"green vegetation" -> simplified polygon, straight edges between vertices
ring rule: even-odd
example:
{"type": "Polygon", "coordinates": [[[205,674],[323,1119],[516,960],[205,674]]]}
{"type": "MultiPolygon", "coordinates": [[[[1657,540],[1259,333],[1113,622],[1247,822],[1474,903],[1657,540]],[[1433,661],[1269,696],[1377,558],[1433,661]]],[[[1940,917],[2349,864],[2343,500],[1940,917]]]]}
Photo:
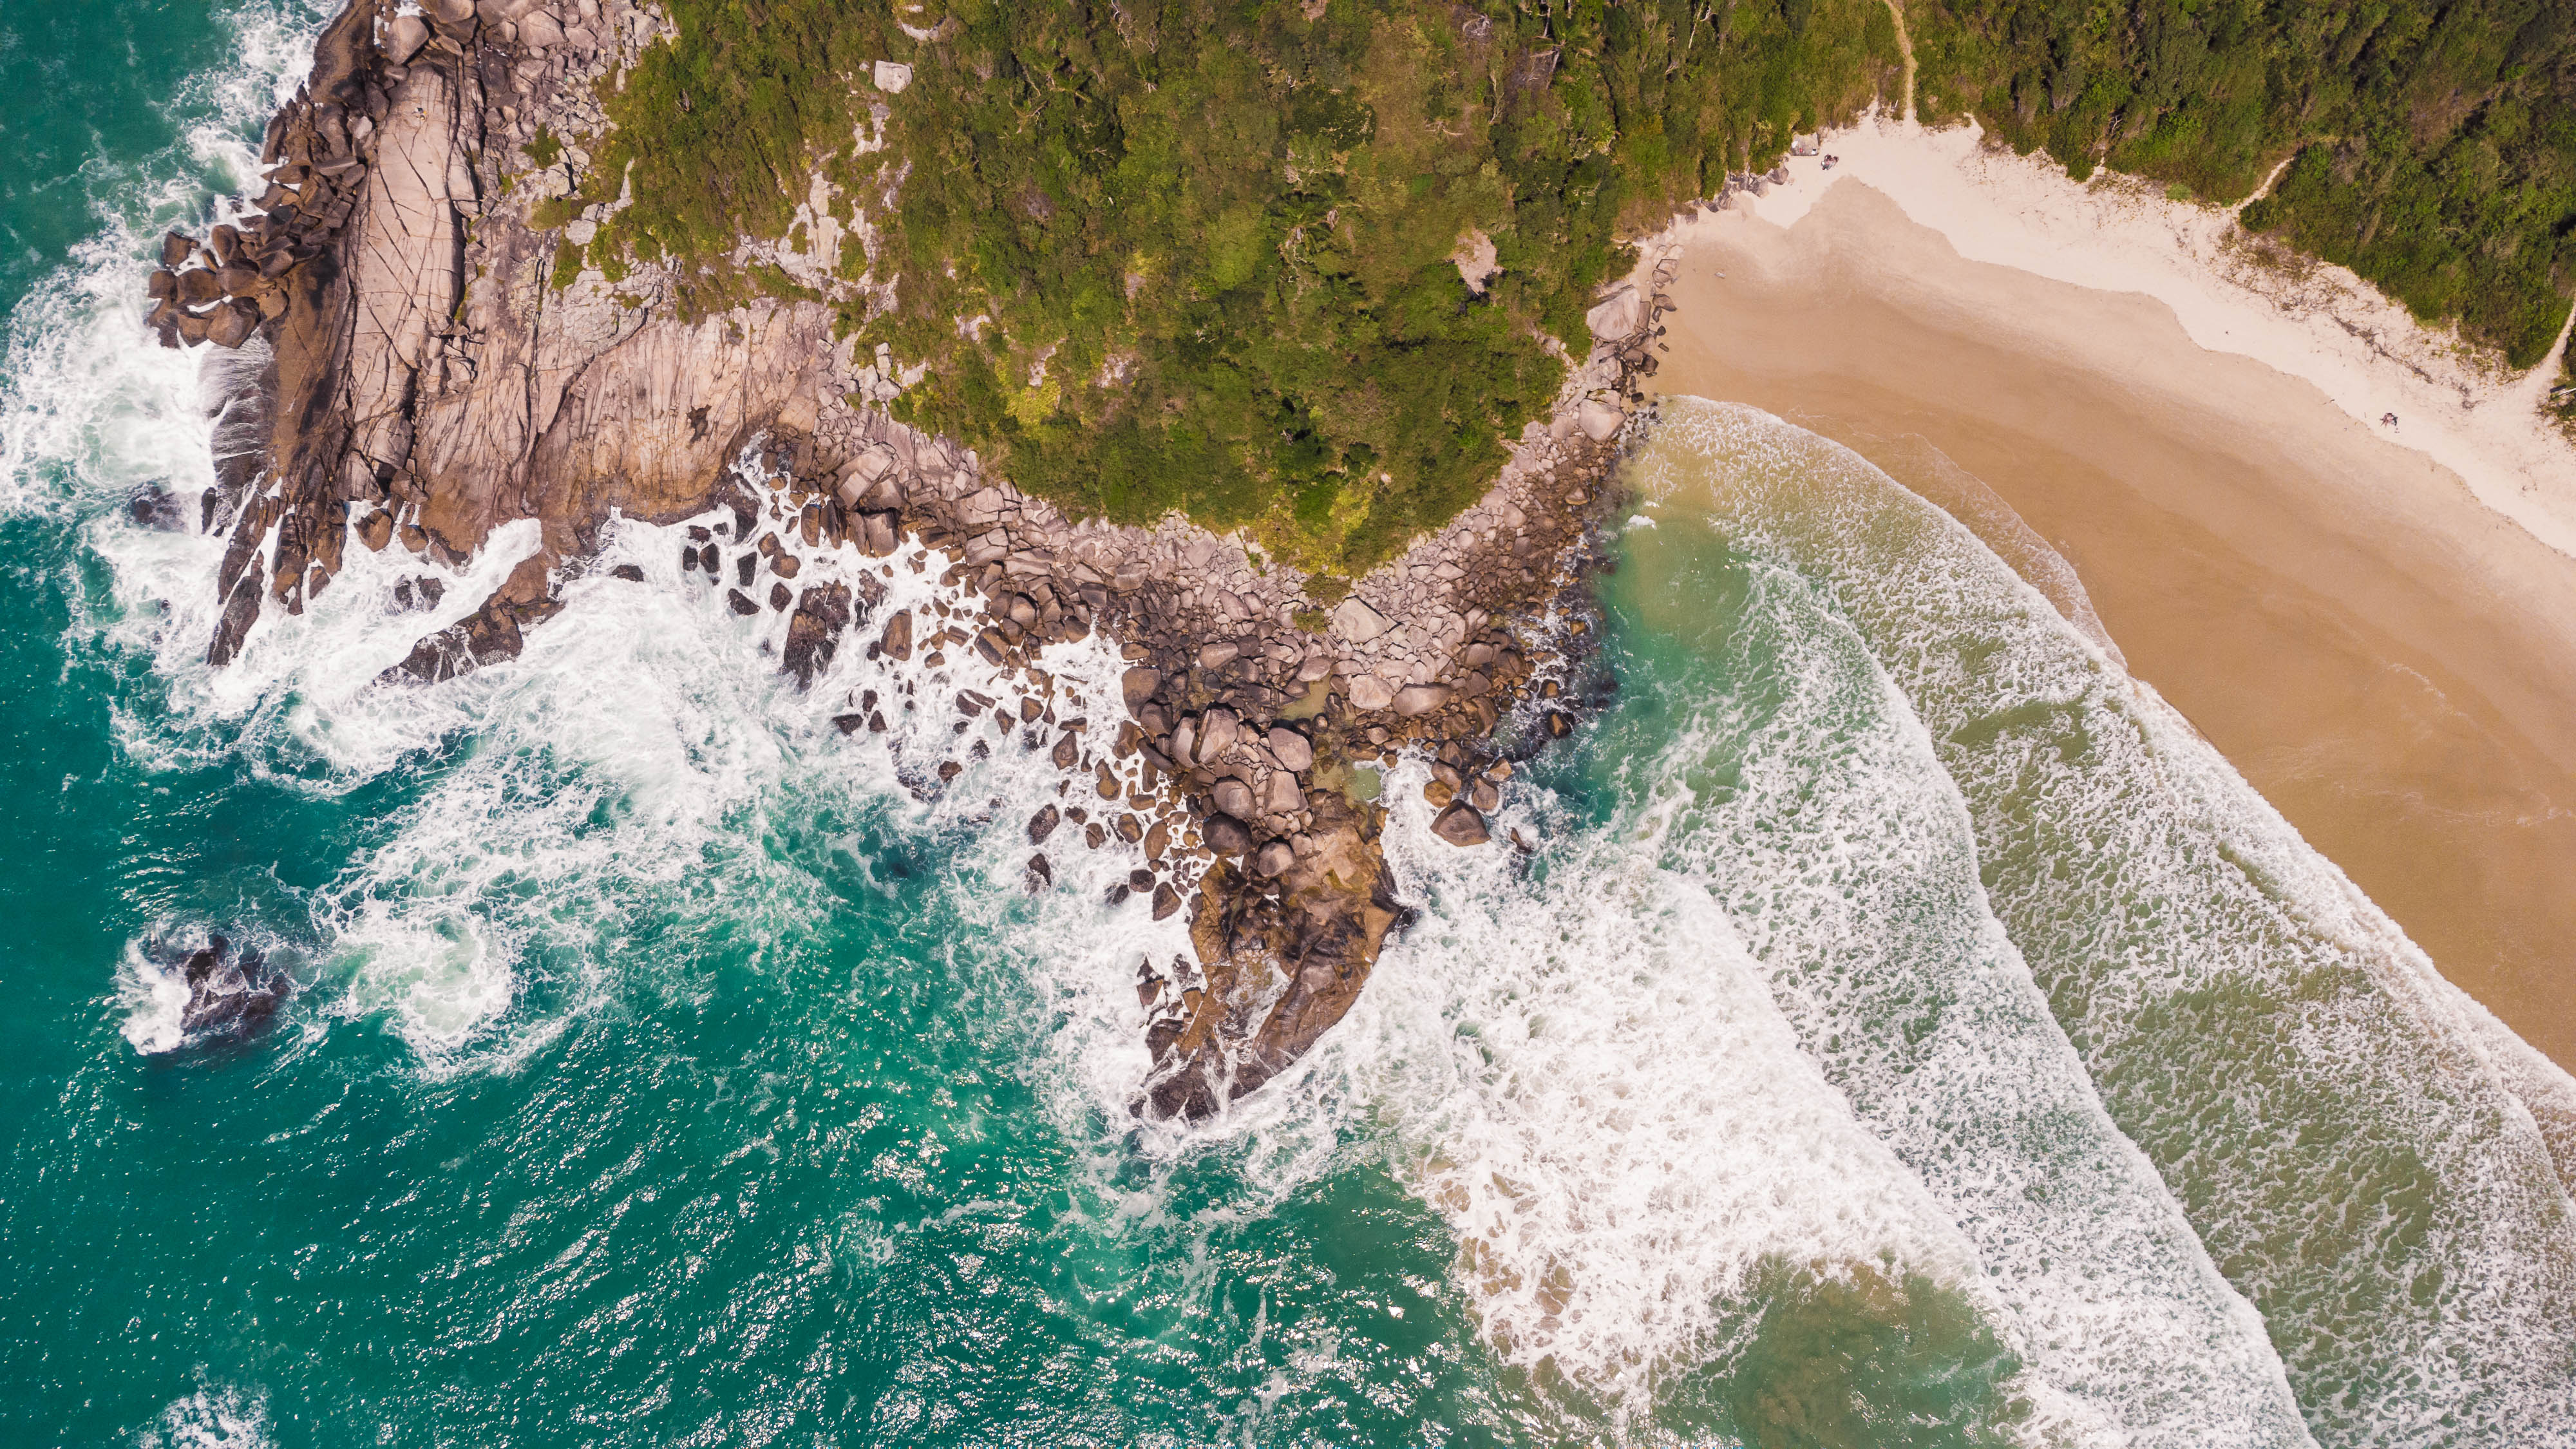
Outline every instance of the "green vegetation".
{"type": "Polygon", "coordinates": [[[1598,284],[1630,265],[1617,231],[1715,188],[1726,169],[1771,166],[1794,132],[1857,111],[1894,77],[1893,32],[1880,0],[1487,1],[1482,5],[977,1],[890,13],[884,0],[667,0],[679,33],[602,94],[614,125],[573,206],[608,198],[631,175],[634,201],[586,252],[668,258],[685,272],[684,304],[707,311],[784,283],[723,265],[737,235],[784,237],[815,169],[866,204],[881,241],[873,260],[845,251],[842,273],[897,282],[891,307],[851,290],[844,327],[931,371],[897,406],[911,420],[978,445],[1020,486],[1082,513],[1136,523],[1178,508],[1211,527],[1248,527],[1291,563],[1342,575],[1364,569],[1470,502],[1502,458],[1501,441],[1544,408],[1563,377],[1550,337],[1580,356],[1590,343],[1580,320],[1598,284]],[[1502,268],[1482,296],[1470,291],[1450,256],[1480,232],[1502,268]],[[913,66],[909,88],[883,96],[866,79],[880,59],[913,66]],[[860,149],[881,104],[886,149],[860,149]]]}
{"type": "MultiPolygon", "coordinates": [[[[685,311],[816,294],[773,268],[729,265],[737,237],[787,238],[817,170],[836,184],[843,222],[865,204],[877,251],[844,244],[834,296],[843,331],[930,369],[897,410],[980,448],[1018,484],[1081,513],[1137,523],[1179,508],[1210,527],[1248,527],[1287,562],[1341,576],[1367,567],[1470,501],[1511,435],[1553,396],[1594,288],[1629,265],[1617,236],[1735,170],[1768,168],[1796,132],[1846,116],[1892,86],[1898,58],[1882,0],[1149,0],[666,0],[676,33],[602,90],[613,125],[573,195],[544,209],[562,219],[632,183],[632,203],[557,272],[651,257],[675,264],[685,311]],[[1451,258],[1483,240],[1501,268],[1485,292],[1471,291],[1451,258]],[[909,87],[886,95],[869,78],[879,60],[911,66],[909,87]]],[[[2234,202],[2293,160],[2245,222],[2369,276],[2428,319],[2452,318],[2523,366],[2547,351],[2576,265],[2576,17],[2568,0],[2378,0],[2341,8],[2222,0],[1918,0],[1909,8],[1927,117],[1974,114],[2022,150],[2045,146],[2080,178],[2102,163],[2166,183],[2167,194],[2234,202]]]]}
{"type": "Polygon", "coordinates": [[[529,155],[539,168],[551,168],[562,158],[564,151],[561,141],[544,126],[540,124],[526,149],[529,155]]]}
{"type": "Polygon", "coordinates": [[[1919,104],[1926,117],[1969,112],[2024,151],[2043,145],[2081,179],[2098,163],[2182,185],[2228,203],[2250,195],[2279,161],[2294,157],[2272,192],[2244,209],[2244,224],[2360,272],[2429,321],[2457,317],[2467,335],[2500,348],[2516,367],[2541,361],[2566,316],[2576,269],[2576,7],[2563,0],[2382,0],[2350,5],[2259,4],[2259,0],[2126,0],[2088,7],[2063,0],[1920,0],[1907,11],[1921,69],[1919,104]]]}

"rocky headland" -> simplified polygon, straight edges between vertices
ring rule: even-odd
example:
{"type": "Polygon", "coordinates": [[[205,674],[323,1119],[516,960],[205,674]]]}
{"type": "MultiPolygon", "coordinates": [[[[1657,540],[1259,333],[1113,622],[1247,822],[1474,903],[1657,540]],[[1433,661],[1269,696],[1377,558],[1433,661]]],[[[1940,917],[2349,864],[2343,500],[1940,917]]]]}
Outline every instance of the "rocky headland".
{"type": "MultiPolygon", "coordinates": [[[[1020,492],[955,440],[915,432],[886,411],[921,369],[837,335],[831,308],[791,288],[702,314],[650,260],[608,277],[577,250],[619,204],[560,205],[603,125],[600,96],[666,24],[629,0],[432,0],[416,14],[385,0],[353,0],[318,40],[310,81],[267,128],[263,193],[201,240],[173,233],[151,282],[151,323],[167,346],[211,346],[224,361],[216,482],[194,510],[197,526],[229,535],[210,663],[227,664],[269,611],[296,612],[329,587],[351,547],[419,555],[426,599],[502,525],[534,519],[542,545],[462,621],[422,638],[387,683],[432,682],[511,658],[591,564],[613,517],[689,527],[683,564],[745,615],[786,616],[781,668],[809,689],[843,646],[898,660],[975,656],[1019,695],[960,691],[961,717],[991,716],[1074,777],[1062,799],[1029,821],[1031,888],[1052,886],[1048,849],[1126,849],[1140,860],[1114,906],[1187,917],[1195,960],[1140,963],[1136,985],[1155,1067],[1138,1106],[1158,1116],[1206,1117],[1290,1067],[1347,1011],[1404,912],[1383,864],[1375,767],[1412,752],[1430,760],[1438,834],[1460,848],[1488,847],[1499,789],[1518,757],[1573,728],[1580,659],[1593,624],[1586,585],[1638,376],[1652,373],[1671,261],[1651,256],[1590,308],[1591,354],[1571,361],[1551,418],[1525,427],[1482,499],[1361,578],[1324,582],[1173,514],[1149,529],[1076,518],[1020,492]],[[1119,699],[1063,709],[1040,651],[1097,633],[1124,655],[1119,699]],[[799,580],[820,555],[939,570],[957,605],[887,611],[867,566],[799,580]]],[[[845,237],[821,202],[800,245],[744,241],[741,256],[821,289],[845,237]]],[[[884,733],[887,702],[869,695],[837,703],[844,733],[884,733]]],[[[908,68],[875,68],[880,106],[901,104],[908,68]]]]}

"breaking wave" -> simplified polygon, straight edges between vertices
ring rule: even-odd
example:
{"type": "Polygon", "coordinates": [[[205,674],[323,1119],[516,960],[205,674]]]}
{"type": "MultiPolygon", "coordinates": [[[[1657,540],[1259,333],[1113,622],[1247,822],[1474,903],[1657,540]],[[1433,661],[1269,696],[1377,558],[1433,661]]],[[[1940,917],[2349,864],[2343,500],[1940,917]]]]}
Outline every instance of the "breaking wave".
{"type": "MultiPolygon", "coordinates": [[[[1126,1388],[1198,1403],[1234,1437],[1320,1421],[1426,1373],[1361,1326],[1465,1303],[1501,1437],[1519,1441],[2499,1445],[2576,1438],[2576,1234],[2564,1180],[2576,1139],[2576,1085],[2470,1002],[2122,665],[2070,573],[2030,589],[1973,536],[1845,451],[1752,410],[1676,402],[1632,474],[1652,504],[1608,590],[1621,701],[1568,752],[1522,771],[1498,821],[1535,847],[1455,851],[1431,836],[1418,762],[1390,774],[1389,857],[1421,919],[1393,944],[1351,1018],[1298,1070],[1203,1129],[1137,1123],[1129,1109],[1147,1066],[1135,968],[1188,952],[1185,926],[1105,903],[1135,854],[1051,840],[1052,889],[1026,889],[1027,819],[1068,788],[1030,730],[953,709],[961,688],[1115,721],[1119,658],[1099,641],[1050,649],[1045,682],[866,660],[858,634],[805,692],[779,674],[784,614],[742,618],[675,558],[691,526],[618,522],[519,659],[429,687],[380,681],[418,639],[470,613],[538,544],[533,524],[504,528],[460,568],[363,548],[299,616],[267,615],[227,670],[204,666],[223,542],[126,502],[166,492],[186,526],[211,475],[205,356],[153,348],[139,326],[150,239],[248,176],[254,129],[297,71],[320,5],[239,11],[242,61],[181,96],[183,142],[98,194],[99,234],[11,314],[0,394],[0,515],[78,530],[62,579],[76,661],[113,677],[110,724],[125,764],[166,793],[257,783],[275,800],[334,803],[356,820],[309,877],[256,861],[166,903],[97,974],[125,1063],[186,1043],[167,946],[221,928],[294,968],[285,1057],[327,1060],[376,1030],[419,1099],[510,1075],[588,1018],[719,997],[723,970],[788,976],[862,909],[886,936],[825,1011],[851,1014],[926,973],[974,1020],[970,1057],[903,1059],[927,1098],[986,1075],[1024,1080],[1067,1169],[1015,1185],[1065,1209],[1048,1233],[1012,1236],[1029,1203],[929,1201],[909,1226],[848,1205],[821,1227],[841,1293],[870,1272],[915,1271],[947,1226],[987,1223],[932,1286],[986,1283],[1014,1251],[1144,1280],[1177,1322],[1222,1321],[1235,1355],[1123,1380],[1050,1421],[1123,1434],[1126,1388]],[[1384,1170],[1453,1251],[1447,1276],[1291,1329],[1267,1285],[1232,1306],[1220,1273],[1330,1281],[1324,1254],[1249,1265],[1209,1245],[1384,1170]],[[836,725],[872,692],[886,733],[836,725]]],[[[1126,1366],[1186,1356],[1180,1327],[1148,1332],[1036,1272],[1026,1323],[1126,1366]]],[[[135,1436],[155,1446],[267,1443],[269,1400],[201,1379],[135,1436]]],[[[801,577],[884,592],[876,611],[951,603],[926,560],[808,549],[801,577]]],[[[849,1420],[936,1442],[939,1395],[901,1386],[849,1420]]],[[[923,1131],[867,1168],[930,1199],[940,1143],[923,1131]]],[[[686,1298],[652,1284],[669,1342],[698,1331],[686,1298]]],[[[738,1101],[738,1154],[781,1151],[738,1101]]],[[[279,1383],[280,1402],[329,1399],[333,1385],[279,1383]]]]}
{"type": "MultiPolygon", "coordinates": [[[[1890,1133],[1963,1160],[1926,1177],[1989,1175],[2007,1160],[1969,1143],[2055,1140],[2092,1095],[2156,1171],[2225,1279],[2258,1310],[2310,1427],[2325,1444],[2514,1443],[2576,1434],[2576,1217],[2535,1113],[2563,1100],[2565,1076],[2472,1008],[2385,916],[2318,855],[2179,718],[1955,523],[1846,450],[1747,407],[1675,404],[1636,477],[1672,520],[1698,522],[1741,568],[1754,610],[1812,614],[1811,649],[1846,654],[1848,688],[1880,688],[1910,741],[1912,789],[1868,787],[1841,820],[1816,765],[1870,750],[1821,718],[1798,726],[1787,780],[1736,720],[1715,722],[1755,744],[1680,802],[1734,842],[1693,862],[1774,965],[1775,990],[1855,1101],[1886,1100],[1916,1124],[1890,1133]],[[2037,1027],[2018,957],[2068,1043],[1985,1085],[1923,1073],[1914,1060],[1963,1029],[1990,1052],[1994,1026],[1928,987],[1926,965],[1977,953],[1905,947],[1903,976],[1865,968],[1873,938],[1919,931],[1982,894],[1974,927],[2011,1019],[2037,1027]],[[2069,1050],[2093,1086],[2065,1081],[2055,1127],[2039,1108],[2040,1070],[2069,1050]],[[1911,837],[1882,867],[1851,861],[1857,841],[1911,837]],[[1854,1033],[1852,1012],[1877,998],[1875,1033],[1854,1033]]],[[[1787,650],[1781,680],[1752,682],[1786,701],[1817,698],[1787,650]]],[[[2137,1180],[2119,1143],[2094,1148],[2097,1181],[2137,1180]]],[[[2052,1171],[2042,1201],[2070,1207],[2083,1185],[2052,1171]]],[[[2071,1269],[2087,1244],[2023,1244],[2071,1269]]],[[[2138,1324],[2104,1321],[2114,1343],[2138,1337],[2138,1324]]],[[[2161,1254],[2188,1270],[2199,1253],[2161,1254]]],[[[2116,1379],[2118,1361],[2084,1355],[2116,1379]]]]}

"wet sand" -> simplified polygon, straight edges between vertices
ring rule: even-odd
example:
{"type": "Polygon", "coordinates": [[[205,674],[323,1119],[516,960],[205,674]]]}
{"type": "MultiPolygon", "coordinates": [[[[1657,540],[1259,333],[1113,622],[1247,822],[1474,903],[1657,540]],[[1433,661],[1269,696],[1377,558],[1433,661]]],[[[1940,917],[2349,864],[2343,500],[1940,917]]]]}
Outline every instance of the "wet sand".
{"type": "Polygon", "coordinates": [[[2560,1066],[2576,1069],[2576,563],[2476,501],[2458,477],[2350,418],[2312,385],[2254,361],[2199,348],[2164,304],[1960,259],[1949,242],[1858,181],[1831,187],[1787,230],[1735,212],[1689,226],[1658,388],[1753,404],[1845,444],[1964,519],[2072,615],[2089,603],[2131,667],[2187,716],[2293,824],[2421,944],[2444,973],[2560,1066]]]}

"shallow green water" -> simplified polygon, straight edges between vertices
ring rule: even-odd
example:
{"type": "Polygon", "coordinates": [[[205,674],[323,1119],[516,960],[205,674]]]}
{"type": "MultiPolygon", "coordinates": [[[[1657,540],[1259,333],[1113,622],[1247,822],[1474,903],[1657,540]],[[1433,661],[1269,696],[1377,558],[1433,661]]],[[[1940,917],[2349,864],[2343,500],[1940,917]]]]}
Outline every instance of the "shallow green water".
{"type": "MultiPolygon", "coordinates": [[[[0,73],[33,106],[0,165],[6,476],[0,478],[0,962],[15,1008],[0,1018],[0,1440],[32,1444],[2330,1444],[2519,1444],[2576,1423],[2576,1228],[2525,1097],[2569,1089],[2525,1064],[2229,771],[1961,532],[1828,444],[1743,410],[1683,408],[1630,474],[1648,496],[1606,587],[1607,712],[1516,776],[1502,817],[1537,849],[1456,852],[1429,837],[1418,764],[1392,774],[1391,854],[1421,918],[1311,1065],[1207,1131],[1139,1130],[1124,1109],[1144,1068],[1134,963],[1183,949],[1179,930],[1098,904],[1127,861],[1057,849],[1058,890],[1025,894],[1021,826],[1057,777],[1006,739],[944,793],[916,788],[955,738],[908,717],[887,747],[828,725],[846,691],[897,682],[850,658],[808,698],[782,687],[754,632],[672,571],[667,531],[619,535],[648,583],[582,582],[518,664],[424,691],[367,683],[434,621],[388,610],[401,560],[363,555],[302,620],[269,620],[222,676],[200,665],[218,541],[138,525],[124,501],[153,481],[191,499],[208,476],[192,361],[145,346],[134,301],[151,237],[228,187],[313,9],[6,5],[0,73]],[[154,952],[217,929],[260,944],[302,983],[272,1033],[239,1045],[180,1041],[154,952]]],[[[514,558],[507,537],[448,591],[454,614],[514,558]]],[[[1097,690],[1115,666],[1073,650],[1058,672],[1097,690]]]]}

